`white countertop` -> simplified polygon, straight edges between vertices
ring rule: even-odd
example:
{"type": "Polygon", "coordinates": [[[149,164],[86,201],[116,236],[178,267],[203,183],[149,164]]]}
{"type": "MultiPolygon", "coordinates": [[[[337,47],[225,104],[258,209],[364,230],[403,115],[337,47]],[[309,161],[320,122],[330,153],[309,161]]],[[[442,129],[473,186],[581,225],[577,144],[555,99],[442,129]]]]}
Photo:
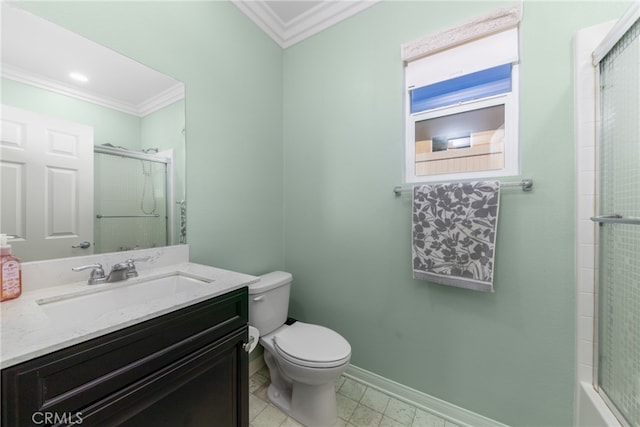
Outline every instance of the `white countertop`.
{"type": "Polygon", "coordinates": [[[21,297],[13,300],[2,302],[1,311],[0,368],[5,368],[79,343],[177,310],[240,288],[259,280],[258,277],[198,264],[185,262],[168,266],[139,271],[139,277],[118,282],[93,285],[87,285],[86,278],[82,281],[24,292],[21,297]],[[123,308],[102,315],[88,321],[84,319],[76,324],[57,322],[46,315],[37,301],[46,300],[65,299],[71,296],[81,295],[129,285],[161,275],[166,275],[175,272],[199,277],[212,282],[200,288],[132,305],[123,304],[123,308]]]}

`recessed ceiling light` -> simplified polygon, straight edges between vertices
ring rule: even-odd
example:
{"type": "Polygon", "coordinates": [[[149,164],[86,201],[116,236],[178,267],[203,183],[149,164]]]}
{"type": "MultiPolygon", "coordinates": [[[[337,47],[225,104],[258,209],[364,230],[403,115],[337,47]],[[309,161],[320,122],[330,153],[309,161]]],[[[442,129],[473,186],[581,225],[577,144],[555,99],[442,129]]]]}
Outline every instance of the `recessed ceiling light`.
{"type": "Polygon", "coordinates": [[[69,78],[70,77],[75,80],[81,82],[88,82],[88,77],[80,73],[74,72],[73,72],[69,74],[69,78]]]}

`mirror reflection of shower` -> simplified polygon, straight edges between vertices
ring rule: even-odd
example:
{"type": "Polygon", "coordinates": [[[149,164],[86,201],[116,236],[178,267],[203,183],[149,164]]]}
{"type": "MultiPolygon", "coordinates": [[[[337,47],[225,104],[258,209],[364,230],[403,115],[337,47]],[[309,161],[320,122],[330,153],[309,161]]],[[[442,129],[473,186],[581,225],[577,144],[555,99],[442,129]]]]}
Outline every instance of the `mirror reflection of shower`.
{"type": "Polygon", "coordinates": [[[96,218],[94,225],[95,252],[100,253],[157,247],[172,244],[173,205],[172,196],[172,151],[158,152],[158,148],[150,148],[139,151],[132,150],[110,144],[95,146],[94,153],[95,195],[94,200],[96,218]]]}
{"type": "MultiPolygon", "coordinates": [[[[141,199],[140,208],[142,213],[148,215],[152,215],[156,213],[157,205],[157,200],[155,196],[155,188],[154,184],[152,163],[145,160],[140,160],[142,167],[142,171],[144,178],[143,190],[141,199]],[[148,209],[145,208],[145,201],[148,206],[148,209]]],[[[157,154],[159,150],[155,148],[142,149],[142,152],[146,154],[152,153],[157,154]]]]}

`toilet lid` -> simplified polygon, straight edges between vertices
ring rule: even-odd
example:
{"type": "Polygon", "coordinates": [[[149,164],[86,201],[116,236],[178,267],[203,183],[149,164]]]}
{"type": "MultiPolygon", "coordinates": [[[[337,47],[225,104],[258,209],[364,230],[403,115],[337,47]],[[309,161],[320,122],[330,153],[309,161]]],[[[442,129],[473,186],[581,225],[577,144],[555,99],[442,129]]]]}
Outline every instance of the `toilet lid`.
{"type": "Polygon", "coordinates": [[[273,340],[276,350],[284,357],[293,363],[313,367],[329,367],[338,366],[347,362],[351,355],[351,348],[348,342],[340,335],[327,327],[299,322],[295,322],[276,335],[273,340]]]}

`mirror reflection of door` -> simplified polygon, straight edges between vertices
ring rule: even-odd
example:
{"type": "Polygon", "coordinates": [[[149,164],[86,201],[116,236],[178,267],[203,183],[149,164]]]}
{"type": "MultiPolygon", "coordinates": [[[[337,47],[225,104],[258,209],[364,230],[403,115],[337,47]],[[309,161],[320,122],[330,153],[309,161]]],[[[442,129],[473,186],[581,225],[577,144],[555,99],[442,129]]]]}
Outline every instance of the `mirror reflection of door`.
{"type": "Polygon", "coordinates": [[[93,128],[4,105],[2,109],[2,125],[0,137],[1,191],[1,206],[0,226],[1,232],[13,237],[10,241],[15,253],[29,254],[28,259],[22,256],[22,262],[89,254],[93,253],[93,244],[88,246],[82,242],[93,242],[93,128]]]}

